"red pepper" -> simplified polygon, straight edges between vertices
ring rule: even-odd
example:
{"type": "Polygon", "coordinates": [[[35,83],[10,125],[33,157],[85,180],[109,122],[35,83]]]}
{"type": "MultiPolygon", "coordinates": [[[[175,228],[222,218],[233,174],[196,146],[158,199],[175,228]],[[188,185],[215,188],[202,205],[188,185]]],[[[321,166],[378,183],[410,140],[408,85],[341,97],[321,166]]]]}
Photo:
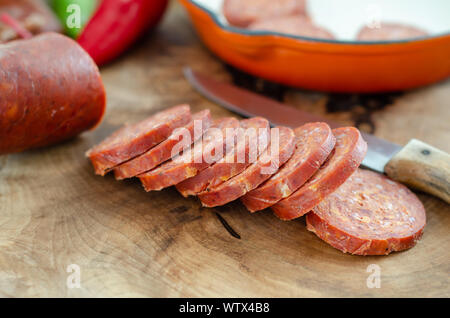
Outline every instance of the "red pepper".
{"type": "Polygon", "coordinates": [[[167,6],[168,0],[103,0],[96,12],[86,26],[78,39],[79,44],[88,52],[98,65],[106,63],[117,57],[126,49],[146,30],[156,25],[162,16],[167,6]]]}

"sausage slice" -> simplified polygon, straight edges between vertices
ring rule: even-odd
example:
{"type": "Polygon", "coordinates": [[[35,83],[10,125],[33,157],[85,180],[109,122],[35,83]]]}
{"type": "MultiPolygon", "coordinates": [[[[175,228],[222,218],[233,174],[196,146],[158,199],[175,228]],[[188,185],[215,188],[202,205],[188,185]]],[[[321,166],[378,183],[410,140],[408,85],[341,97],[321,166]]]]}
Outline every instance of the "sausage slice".
{"type": "Polygon", "coordinates": [[[252,164],[240,174],[234,177],[214,188],[208,188],[203,192],[199,193],[198,196],[204,206],[209,207],[220,206],[235,200],[254,189],[278,171],[279,167],[285,163],[293,154],[295,147],[295,135],[292,129],[285,127],[276,127],[271,130],[271,144],[265,152],[259,157],[257,161],[252,164]],[[280,138],[274,136],[278,132],[280,138]]]}
{"type": "Polygon", "coordinates": [[[323,166],[306,183],[290,196],[280,201],[271,207],[275,213],[281,220],[291,220],[302,216],[308,212],[323,200],[325,197],[333,192],[349,178],[362,162],[365,156],[367,149],[367,145],[357,128],[351,127],[334,129],[333,132],[336,138],[336,146],[323,166]]]}
{"type": "Polygon", "coordinates": [[[122,163],[138,156],[147,151],[170,136],[173,130],[190,122],[191,118],[190,107],[187,105],[179,105],[158,113],[134,125],[126,126],[120,129],[98,145],[89,150],[86,154],[90,159],[95,169],[96,174],[104,175],[113,168],[122,163]]]}
{"type": "Polygon", "coordinates": [[[232,139],[234,143],[236,133],[239,126],[239,121],[234,118],[226,118],[215,121],[212,127],[207,131],[200,141],[194,144],[192,148],[168,162],[164,163],[155,169],[143,174],[138,175],[146,191],[159,190],[179,183],[182,181],[194,176],[201,171],[207,168],[212,164],[223,158],[226,148],[227,140],[232,139]]]}
{"type": "Polygon", "coordinates": [[[312,38],[329,39],[335,39],[334,35],[326,29],[315,24],[309,19],[303,16],[297,16],[282,17],[278,17],[270,18],[252,23],[248,28],[251,30],[258,30],[271,31],[279,33],[283,33],[292,35],[308,37],[312,38]]]}
{"type": "Polygon", "coordinates": [[[356,38],[360,41],[381,41],[398,40],[416,38],[427,36],[428,34],[427,32],[418,28],[412,26],[390,23],[382,23],[379,28],[370,28],[367,26],[361,29],[356,38]]]}
{"type": "Polygon", "coordinates": [[[237,141],[235,147],[222,159],[193,177],[186,180],[176,185],[177,190],[185,197],[196,194],[203,191],[208,187],[214,187],[226,181],[245,170],[252,162],[256,161],[257,157],[267,148],[270,140],[270,125],[267,119],[259,117],[243,120],[240,123],[240,128],[237,134],[237,141]]]}
{"type": "Polygon", "coordinates": [[[244,28],[257,21],[264,20],[271,17],[283,17],[293,15],[306,15],[306,0],[248,0],[224,0],[223,11],[227,20],[231,25],[244,28]]]}
{"type": "Polygon", "coordinates": [[[366,170],[358,169],[338,190],[331,194],[311,211],[306,217],[307,228],[329,244],[345,253],[360,255],[386,255],[394,251],[400,251],[413,247],[422,235],[426,220],[426,213],[423,205],[417,197],[406,187],[380,174],[366,170]]]}
{"type": "Polygon", "coordinates": [[[296,138],[296,149],[293,155],[277,173],[256,189],[251,191],[240,199],[250,212],[262,210],[273,205],[282,199],[288,197],[308,180],[320,167],[325,161],[333,149],[336,141],[331,129],[326,123],[309,123],[294,130],[296,138]]]}
{"type": "Polygon", "coordinates": [[[150,170],[173,157],[172,151],[183,139],[187,134],[193,143],[204,134],[203,133],[210,127],[212,121],[210,112],[208,109],[192,115],[192,121],[184,127],[175,129],[169,138],[149,150],[145,153],[137,157],[114,168],[115,179],[120,180],[133,177],[150,170]],[[194,132],[195,126],[201,131],[194,132]]]}

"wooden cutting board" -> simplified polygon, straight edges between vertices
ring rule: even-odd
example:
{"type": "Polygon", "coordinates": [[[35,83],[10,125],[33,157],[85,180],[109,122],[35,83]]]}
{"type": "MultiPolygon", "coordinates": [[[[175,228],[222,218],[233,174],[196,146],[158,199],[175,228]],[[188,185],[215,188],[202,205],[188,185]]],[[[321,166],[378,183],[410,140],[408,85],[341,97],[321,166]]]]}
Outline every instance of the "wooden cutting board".
{"type": "MultiPolygon", "coordinates": [[[[83,152],[126,122],[134,122],[163,108],[181,103],[190,103],[194,111],[210,108],[214,116],[227,116],[231,113],[201,98],[182,77],[182,67],[186,65],[210,73],[218,79],[229,80],[230,76],[223,64],[204,48],[197,38],[185,13],[174,4],[161,27],[120,60],[101,70],[108,94],[108,110],[102,125],[95,131],[86,133],[74,140],[50,148],[0,157],[0,296],[52,296],[65,297],[88,296],[150,296],[154,297],[181,296],[300,297],[333,296],[386,296],[399,297],[422,296],[450,296],[450,251],[449,246],[450,207],[442,201],[423,194],[418,194],[426,208],[428,221],[423,239],[412,250],[383,257],[363,257],[346,255],[332,248],[306,230],[304,219],[288,222],[280,221],[268,211],[250,215],[240,203],[236,202],[217,209],[204,209],[195,198],[184,199],[173,189],[146,194],[137,180],[118,182],[111,176],[97,177],[83,152]],[[367,281],[374,272],[366,272],[372,263],[380,270],[380,288],[368,288],[367,281]],[[238,240],[225,230],[216,213],[220,214],[242,238],[238,240]],[[79,272],[80,289],[69,284],[79,272]]],[[[377,135],[402,144],[414,137],[450,152],[449,110],[450,80],[402,95],[390,106],[372,114],[377,135]]],[[[284,96],[286,101],[306,110],[324,114],[327,95],[289,89],[284,96]]],[[[354,125],[354,112],[340,111],[325,115],[354,125]]]]}

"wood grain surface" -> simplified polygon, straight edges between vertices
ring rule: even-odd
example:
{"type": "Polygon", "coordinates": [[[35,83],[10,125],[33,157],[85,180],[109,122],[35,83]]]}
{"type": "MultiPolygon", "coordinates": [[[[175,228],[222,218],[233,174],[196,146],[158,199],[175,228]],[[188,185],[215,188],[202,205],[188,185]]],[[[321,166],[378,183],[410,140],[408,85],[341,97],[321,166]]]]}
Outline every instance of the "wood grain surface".
{"type": "MultiPolygon", "coordinates": [[[[111,176],[97,177],[83,152],[126,122],[134,122],[163,108],[182,103],[190,103],[194,111],[210,108],[214,116],[228,116],[229,112],[209,102],[196,93],[182,77],[182,67],[187,65],[210,74],[219,79],[230,80],[229,72],[198,40],[185,13],[178,5],[172,4],[169,13],[158,30],[147,36],[125,56],[101,70],[109,97],[106,118],[98,129],[59,146],[0,157],[0,296],[117,297],[140,296],[161,297],[173,296],[272,297],[314,297],[318,296],[369,297],[450,296],[450,210],[449,205],[428,195],[418,194],[426,208],[428,221],[423,239],[413,249],[385,257],[363,257],[346,255],[334,249],[306,230],[304,218],[290,222],[280,221],[268,211],[250,215],[240,203],[235,202],[218,209],[204,209],[196,198],[184,199],[172,188],[160,192],[146,193],[136,180],[117,182],[111,176]],[[377,264],[381,271],[381,288],[367,288],[367,266],[377,264]],[[80,288],[68,288],[66,284],[69,264],[79,265],[81,272],[80,288]],[[242,238],[234,238],[224,228],[215,214],[220,213],[242,238]]],[[[449,108],[450,80],[399,96],[393,104],[373,115],[377,135],[398,143],[405,143],[413,137],[450,152],[449,108]]],[[[290,89],[285,95],[285,101],[305,110],[324,114],[327,95],[290,89]]],[[[351,116],[344,111],[325,115],[353,124],[351,116]]]]}

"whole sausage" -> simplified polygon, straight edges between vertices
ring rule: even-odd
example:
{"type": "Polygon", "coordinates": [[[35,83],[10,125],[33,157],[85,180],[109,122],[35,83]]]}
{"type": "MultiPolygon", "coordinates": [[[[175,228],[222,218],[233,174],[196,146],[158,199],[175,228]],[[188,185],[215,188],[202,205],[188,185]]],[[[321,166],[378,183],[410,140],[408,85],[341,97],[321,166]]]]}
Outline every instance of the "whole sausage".
{"type": "Polygon", "coordinates": [[[198,196],[204,206],[209,207],[221,206],[237,199],[254,189],[277,172],[280,167],[292,156],[295,148],[295,135],[292,129],[285,127],[276,127],[272,128],[270,145],[264,153],[243,172],[214,188],[208,188],[204,191],[198,194],[198,196]],[[278,137],[274,137],[274,131],[278,131],[278,137]]]}
{"type": "Polygon", "coordinates": [[[382,23],[379,28],[371,28],[367,26],[363,27],[358,33],[357,38],[360,41],[379,41],[400,40],[416,38],[427,36],[428,34],[427,32],[418,28],[412,26],[390,23],[382,23]]]}
{"type": "Polygon", "coordinates": [[[304,185],[291,195],[272,206],[274,212],[281,220],[291,220],[302,216],[308,212],[318,204],[328,195],[334,191],[348,179],[363,161],[367,150],[367,145],[357,128],[351,127],[342,128],[334,129],[333,132],[336,138],[336,144],[334,149],[325,163],[304,185]]]}
{"type": "Polygon", "coordinates": [[[223,11],[226,18],[230,24],[239,27],[246,27],[255,22],[264,20],[271,17],[284,17],[292,15],[302,15],[306,16],[306,0],[244,0],[225,0],[223,6],[223,11]]]}
{"type": "Polygon", "coordinates": [[[426,222],[426,214],[423,206],[419,199],[406,187],[380,174],[366,170],[359,169],[337,190],[331,194],[311,211],[306,217],[307,228],[329,244],[345,253],[360,255],[386,255],[394,251],[400,251],[410,248],[415,245],[422,235],[426,222]]]}
{"type": "Polygon", "coordinates": [[[294,130],[296,138],[296,148],[292,156],[275,175],[257,188],[251,191],[240,199],[250,212],[262,210],[273,205],[284,198],[288,197],[308,180],[320,167],[325,161],[333,149],[336,141],[331,129],[326,123],[308,123],[294,130]]]}
{"type": "Polygon", "coordinates": [[[95,169],[96,174],[104,175],[116,166],[136,157],[147,151],[170,136],[173,130],[190,122],[191,120],[190,105],[179,105],[160,112],[136,124],[125,126],[117,131],[98,145],[95,146],[85,154],[89,157],[95,169]]]}
{"type": "Polygon", "coordinates": [[[145,153],[114,168],[114,172],[116,180],[123,180],[121,179],[131,178],[150,170],[162,163],[170,159],[174,155],[178,155],[171,152],[183,139],[186,132],[194,143],[198,137],[200,139],[203,134],[210,126],[212,121],[210,112],[208,109],[192,115],[192,121],[185,126],[175,129],[172,134],[164,141],[149,150],[145,153]],[[194,131],[195,128],[199,128],[201,132],[194,131]]]}
{"type": "Polygon", "coordinates": [[[309,19],[303,16],[291,16],[287,17],[281,17],[269,18],[253,23],[247,29],[254,30],[270,31],[274,32],[306,37],[324,39],[335,39],[334,35],[330,32],[322,27],[316,25],[309,19]]]}
{"type": "MultiPolygon", "coordinates": [[[[45,3],[41,0],[0,0],[0,15],[5,13],[21,23],[21,25],[31,33],[36,34],[46,32],[61,32],[62,28],[57,18],[45,3]]],[[[18,38],[18,34],[12,29],[0,22],[0,42],[6,42],[18,38]]]]}
{"type": "Polygon", "coordinates": [[[234,118],[223,118],[215,121],[211,128],[206,131],[201,140],[194,144],[192,148],[180,155],[154,169],[138,176],[142,183],[146,191],[158,190],[175,185],[189,178],[194,176],[201,171],[207,168],[214,163],[223,158],[226,150],[227,139],[234,142],[236,133],[239,126],[239,121],[234,118]]]}
{"type": "Polygon", "coordinates": [[[98,68],[88,54],[74,41],[62,35],[54,33],[46,33],[27,40],[19,40],[0,45],[0,154],[17,152],[32,148],[45,146],[71,138],[84,131],[95,127],[102,118],[105,107],[105,92],[98,68]]]}
{"type": "Polygon", "coordinates": [[[243,171],[246,168],[267,148],[270,140],[270,124],[266,119],[259,117],[255,117],[250,119],[242,120],[240,124],[240,128],[237,135],[237,142],[233,149],[222,159],[206,169],[200,172],[195,176],[184,181],[176,185],[177,190],[184,196],[195,195],[200,192],[204,191],[208,187],[214,187],[224,182],[243,171]]]}

